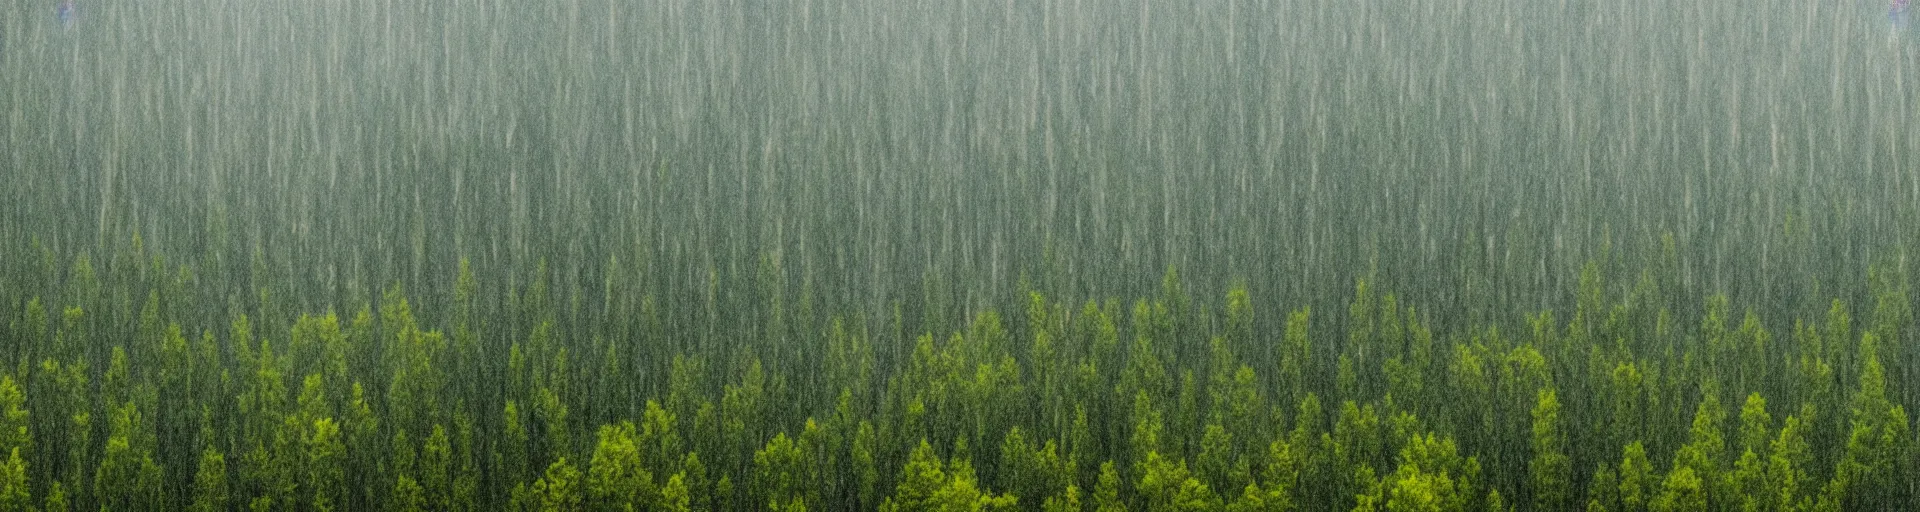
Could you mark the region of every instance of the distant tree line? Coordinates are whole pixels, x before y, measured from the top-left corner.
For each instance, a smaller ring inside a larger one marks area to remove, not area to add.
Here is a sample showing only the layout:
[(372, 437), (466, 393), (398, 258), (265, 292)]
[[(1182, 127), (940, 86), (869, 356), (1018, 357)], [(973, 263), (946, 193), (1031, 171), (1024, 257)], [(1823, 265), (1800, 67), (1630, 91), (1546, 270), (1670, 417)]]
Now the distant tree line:
[[(379, 296), (321, 311), (293, 311), (272, 282), (255, 283), (257, 296), (233, 301), (217, 326), (199, 320), (197, 262), (175, 263), (134, 238), (103, 258), (42, 250), (38, 269), (13, 274), (43, 272), (45, 287), (8, 287), (0, 405), (0, 510), (1087, 510), (1764, 510), (1899, 510), (1920, 499), (1920, 443), (1895, 378), (1914, 350), (1912, 291), (1905, 273), (1882, 266), (1862, 277), (1872, 297), (1862, 305), (1840, 300), (1786, 324), (1714, 295), (1699, 305), (1666, 300), (1669, 277), (1652, 265), (1622, 280), (1586, 263), (1572, 311), (1512, 311), (1515, 321), (1437, 333), (1428, 314), (1365, 277), (1356, 280), (1345, 311), (1287, 310), (1232, 286), (1220, 300), (1194, 296), (1170, 268), (1157, 295), (1068, 303), (1029, 288), (1022, 301), (977, 311), (951, 332), (907, 332), (904, 319), (876, 323), (817, 310), (809, 291), (766, 286), (761, 305), (723, 315), (750, 315), (758, 330), (733, 343), (689, 343), (701, 334), (662, 323), (667, 311), (699, 304), (663, 303), (609, 274), (593, 315), (554, 289), (544, 264), (512, 279), (526, 284), (501, 299), (512, 315), (480, 315), (480, 278), (462, 261), (447, 299), (425, 309), (396, 284)], [(1342, 316), (1342, 331), (1315, 327), (1318, 315)]]

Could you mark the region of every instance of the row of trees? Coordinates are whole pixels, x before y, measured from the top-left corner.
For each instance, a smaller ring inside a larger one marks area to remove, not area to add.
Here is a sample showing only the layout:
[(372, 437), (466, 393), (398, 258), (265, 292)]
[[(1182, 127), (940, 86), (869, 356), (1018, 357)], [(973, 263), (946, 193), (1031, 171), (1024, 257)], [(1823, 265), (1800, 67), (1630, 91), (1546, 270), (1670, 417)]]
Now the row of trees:
[(1868, 274), (1869, 303), (1840, 301), (1789, 323), (1740, 310), (1723, 295), (1696, 306), (1666, 301), (1661, 276), (1651, 269), (1623, 283), (1587, 265), (1572, 312), (1516, 313), (1515, 321), (1436, 333), (1432, 319), (1368, 279), (1359, 279), (1335, 332), (1312, 319), (1329, 312), (1265, 305), (1237, 286), (1218, 302), (1191, 297), (1171, 270), (1157, 296), (1067, 303), (1030, 290), (1023, 304), (980, 310), (956, 333), (905, 332), (899, 312), (891, 325), (813, 312), (804, 294), (778, 294), (757, 309), (760, 337), (731, 343), (687, 343), (700, 335), (661, 321), (674, 305), (624, 296), (611, 278), (599, 314), (573, 314), (552, 298), (540, 268), (516, 281), (531, 283), (507, 298), (528, 326), (511, 331), (478, 310), (480, 279), (463, 262), (437, 319), (427, 318), (400, 287), (336, 311), (289, 314), (268, 282), (255, 297), (231, 301), (220, 325), (201, 325), (212, 307), (197, 302), (194, 264), (174, 265), (134, 243), (104, 277), (85, 254), (74, 256), (52, 290), (19, 290), (4, 326), (6, 367), (0, 383), (0, 509), (379, 510), (877, 509), (888, 510), (1892, 510), (1920, 497), (1920, 443), (1909, 423), (1911, 402), (1892, 386), (1912, 352), (1912, 290), (1897, 269)]

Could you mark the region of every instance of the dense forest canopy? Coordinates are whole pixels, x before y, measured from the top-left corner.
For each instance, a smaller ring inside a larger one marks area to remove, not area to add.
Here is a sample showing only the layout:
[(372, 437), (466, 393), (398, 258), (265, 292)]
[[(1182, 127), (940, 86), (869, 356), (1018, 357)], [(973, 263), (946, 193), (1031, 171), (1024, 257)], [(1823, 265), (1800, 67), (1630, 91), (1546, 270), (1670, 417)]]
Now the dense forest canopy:
[(1608, 510), (1902, 510), (1920, 497), (1920, 343), (1911, 278), (1920, 268), (1920, 41), (1878, 2), (1133, 0), (887, 2), (870, 0), (0, 1), (0, 445), (0, 510)]

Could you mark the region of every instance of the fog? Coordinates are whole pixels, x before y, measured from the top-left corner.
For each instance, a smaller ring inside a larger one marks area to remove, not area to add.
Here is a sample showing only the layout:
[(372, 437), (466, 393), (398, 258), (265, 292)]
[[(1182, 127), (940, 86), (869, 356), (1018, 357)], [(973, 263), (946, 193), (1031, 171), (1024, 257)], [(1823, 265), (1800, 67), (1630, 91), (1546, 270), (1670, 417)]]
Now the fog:
[[(1677, 474), (1690, 420), (1710, 397), (1729, 414), (1751, 392), (1772, 400), (1779, 419), (1806, 403), (1832, 433), (1812, 442), (1809, 504), (1882, 508), (1918, 495), (1920, 444), (1903, 426), (1887, 469), (1846, 470), (1852, 397), (1885, 361), (1885, 399), (1920, 407), (1920, 358), (1906, 281), (1920, 266), (1920, 30), (1879, 0), (1837, 2), (1407, 0), (0, 0), (0, 275), (12, 378), (38, 384), (44, 360), (80, 365), (77, 401), (46, 406), (91, 408), (90, 438), (34, 446), (77, 446), (73, 460), (50, 449), (23, 453), (34, 504), (61, 481), (77, 507), (185, 508), (205, 450), (235, 465), (230, 506), (319, 507), (307, 476), (279, 485), (240, 483), (275, 454), (272, 434), (247, 429), (261, 402), (234, 404), (261, 364), (255, 343), (291, 356), (272, 417), (292, 417), (309, 372), (332, 394), (296, 423), (336, 417), (344, 424), (353, 383), (365, 383), (371, 416), (411, 424), (368, 427), (363, 473), (327, 502), (349, 510), (406, 501), (393, 482), (429, 433), (470, 428), (471, 505), (486, 510), (526, 504), (540, 469), (598, 461), (596, 427), (646, 418), (647, 400), (662, 399), (686, 446), (641, 448), (649, 491), (686, 472), (683, 451), (731, 481), (692, 508), (913, 507), (894, 491), (921, 438), (931, 440), (934, 462), (978, 468), (981, 489), (1035, 510), (1071, 484), (1093, 505), (1102, 461), (1118, 461), (1114, 503), (1136, 510), (1161, 506), (1141, 477), (1161, 453), (1200, 472), (1212, 372), (1232, 383), (1243, 362), (1263, 427), (1224, 428), (1244, 473), (1201, 474), (1194, 481), (1232, 505), (1246, 482), (1267, 491), (1269, 441), (1285, 445), (1305, 395), (1460, 440), (1460, 457), (1480, 456), (1469, 500), (1479, 510), (1494, 490), (1522, 509), (1578, 508), (1599, 464), (1623, 473), (1618, 447), (1642, 436), (1661, 475)], [(1574, 434), (1562, 502), (1529, 483), (1528, 421), (1549, 388), (1588, 435), (1617, 435), (1606, 391), (1617, 364), (1665, 371), (1670, 398), (1644, 415), (1671, 423), (1585, 447)], [(129, 370), (155, 401), (111, 396), (108, 373), (118, 346), (136, 356), (180, 326), (183, 341), (205, 332), (209, 367), (234, 369), (170, 413), (159, 367)], [(1545, 355), (1547, 384), (1514, 390), (1513, 424), (1455, 418), (1449, 370)], [(123, 399), (136, 417), (128, 428), (184, 447), (155, 449), (160, 480), (148, 498), (114, 498), (94, 462), (121, 426), (108, 424)], [(1349, 508), (1388, 499), (1405, 440), (1397, 429), (1372, 461), (1330, 462), (1326, 484), (1291, 498), (1302, 509)], [(801, 483), (773, 484), (756, 452), (819, 418), (833, 458)], [(368, 311), (366, 346), (343, 334), (338, 373), (318, 353), (284, 353), (304, 315)], [(1019, 493), (1007, 428), (1056, 442), (1074, 477)], [(1391, 384), (1404, 321), (1436, 337), (1429, 385), (1413, 399)], [(953, 375), (981, 389), (954, 402), (1024, 404), (1006, 415), (943, 403), (917, 350), (953, 355)], [(875, 478), (863, 492), (843, 476), (857, 423), (870, 419)], [(549, 393), (518, 453), (492, 442)], [(412, 365), (440, 366), (436, 384), (394, 399)], [(768, 379), (763, 409), (726, 409), (752, 379)], [(1169, 415), (1161, 449), (1141, 451), (1137, 424)], [(457, 508), (454, 487), (426, 491), (428, 509)], [(1074, 401), (1096, 447), (1073, 446)], [(1737, 478), (1703, 496), (1732, 511)], [(1731, 476), (1739, 447), (1703, 458)], [(1037, 335), (1061, 346), (1063, 361), (1040, 360)], [(1772, 369), (1750, 375), (1729, 370), (1741, 356)], [(1738, 351), (1718, 339), (1749, 317)], [(1288, 353), (1287, 331), (1318, 342)], [(1396, 330), (1377, 347), (1375, 316)]]

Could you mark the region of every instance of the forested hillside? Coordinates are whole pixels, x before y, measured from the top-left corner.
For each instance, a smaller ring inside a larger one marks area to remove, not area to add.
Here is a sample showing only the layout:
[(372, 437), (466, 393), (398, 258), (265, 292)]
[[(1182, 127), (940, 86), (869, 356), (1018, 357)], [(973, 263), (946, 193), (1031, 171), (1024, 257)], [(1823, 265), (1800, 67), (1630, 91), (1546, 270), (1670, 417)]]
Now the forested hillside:
[[(379, 297), (306, 312), (287, 307), (270, 280), (222, 311), (192, 293), (214, 277), (144, 247), (138, 237), (99, 257), (42, 252), (35, 272), (13, 276), (33, 291), (9, 303), (0, 424), (0, 508), (254, 510), (972, 510), (1898, 510), (1915, 499), (1920, 443), (1909, 423), (1913, 383), (1900, 380), (1914, 356), (1912, 290), (1904, 273), (1877, 269), (1861, 277), (1872, 298), (1772, 320), (1718, 294), (1699, 304), (1672, 301), (1668, 274), (1654, 266), (1620, 277), (1586, 264), (1571, 311), (1513, 311), (1512, 322), (1438, 331), (1423, 308), (1360, 278), (1341, 311), (1264, 302), (1241, 287), (1201, 295), (1168, 270), (1160, 294), (1065, 302), (1031, 289), (1022, 301), (979, 310), (956, 331), (909, 331), (900, 317), (878, 323), (815, 310), (812, 292), (769, 286), (745, 315), (760, 329), (734, 343), (700, 344), (665, 322), (666, 310), (714, 305), (663, 302), (614, 274), (594, 289), (556, 288), (545, 264), (516, 274), (525, 285), (494, 296), (461, 261), (448, 299), (426, 316), (397, 284)], [(1315, 328), (1317, 315), (1339, 316), (1344, 329)]]
[(1920, 35), (1883, 1), (1519, 0), (0, 0), (0, 511), (637, 510), (1489, 510), (1690, 511), (1913, 510), (1920, 495), (1920, 331), (1914, 324), (1920, 241)]

